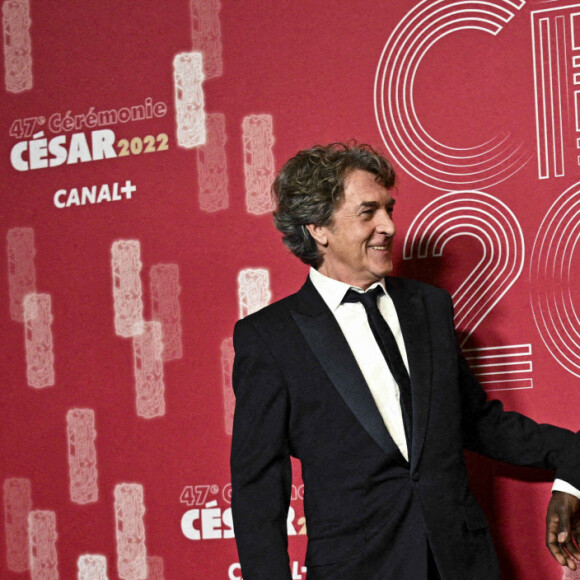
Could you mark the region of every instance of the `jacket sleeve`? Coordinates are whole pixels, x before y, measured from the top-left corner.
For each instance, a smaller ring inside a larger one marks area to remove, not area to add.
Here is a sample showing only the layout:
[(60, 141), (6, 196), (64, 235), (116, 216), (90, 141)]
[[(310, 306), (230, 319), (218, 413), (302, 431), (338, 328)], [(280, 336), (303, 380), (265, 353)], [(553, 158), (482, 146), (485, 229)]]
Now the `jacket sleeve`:
[(233, 386), (236, 399), (231, 455), (232, 497), (232, 510), (236, 540), (244, 580), (290, 580), (291, 576), (287, 546), (287, 519), (291, 490), (291, 468), (288, 437), (289, 398), (286, 386), (280, 370), (266, 343), (249, 319), (237, 323), (234, 333), (235, 355), (233, 373)]
[[(580, 435), (569, 430), (548, 424), (539, 424), (528, 417), (517, 412), (505, 411), (501, 401), (494, 399), (488, 400), (487, 395), (457, 347), (457, 358), (459, 385), (462, 408), (462, 429), (464, 436), (464, 447), (495, 459), (515, 465), (542, 468), (556, 471), (556, 477), (565, 481), (577, 488), (580, 484)], [(452, 305), (449, 297), (451, 316), (453, 316)]]

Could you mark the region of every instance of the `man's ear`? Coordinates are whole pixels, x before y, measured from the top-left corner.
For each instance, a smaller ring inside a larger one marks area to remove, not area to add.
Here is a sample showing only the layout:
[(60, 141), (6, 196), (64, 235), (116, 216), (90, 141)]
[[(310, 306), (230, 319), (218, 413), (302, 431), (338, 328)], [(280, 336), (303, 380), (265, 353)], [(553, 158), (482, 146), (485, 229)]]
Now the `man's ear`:
[(322, 246), (326, 246), (328, 242), (327, 235), (327, 228), (324, 226), (320, 226), (313, 224), (307, 224), (306, 226), (309, 232), (314, 239), (318, 244)]

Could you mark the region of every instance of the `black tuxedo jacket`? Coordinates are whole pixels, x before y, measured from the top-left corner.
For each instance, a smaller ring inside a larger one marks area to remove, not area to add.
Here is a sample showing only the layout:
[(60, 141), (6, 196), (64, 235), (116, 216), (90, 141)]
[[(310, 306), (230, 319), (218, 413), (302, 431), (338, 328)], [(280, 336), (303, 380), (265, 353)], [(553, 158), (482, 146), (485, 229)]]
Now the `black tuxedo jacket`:
[(234, 334), (235, 358), (233, 380), (236, 402), (231, 459), (234, 527), (244, 580), (290, 580), (286, 530), (291, 484), (290, 455), (301, 460), (308, 541), (306, 560), (308, 580), (426, 580), (429, 545), (444, 580), (493, 580), (501, 577), (485, 519), (469, 488), (463, 456), (464, 447), (508, 463), (558, 470), (557, 476), (580, 488), (575, 434), (550, 425), (540, 425), (517, 413), (504, 411), (499, 401), (489, 401), (457, 349), (451, 298), (445, 291), (411, 280), (386, 278), (387, 289), (394, 302), (404, 336), (412, 385), (413, 428), (410, 462), (406, 461), (389, 435), (360, 370), (334, 317), (310, 281), (297, 293), (237, 322)]

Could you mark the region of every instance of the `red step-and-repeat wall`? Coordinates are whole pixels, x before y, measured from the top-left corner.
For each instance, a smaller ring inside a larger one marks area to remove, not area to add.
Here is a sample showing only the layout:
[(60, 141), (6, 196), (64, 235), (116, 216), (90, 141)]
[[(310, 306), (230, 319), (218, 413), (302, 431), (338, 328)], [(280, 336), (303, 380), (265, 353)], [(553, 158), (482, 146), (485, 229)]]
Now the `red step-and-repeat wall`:
[[(212, 0), (139, 1), (3, 0), (2, 5), (4, 74), (0, 112), (1, 240), (0, 262), (2, 509), (0, 576), (7, 579), (240, 580), (230, 506), (229, 451), (234, 400), (231, 389), (232, 331), (235, 320), (298, 289), (308, 270), (285, 250), (272, 224), (269, 188), (278, 167), (301, 148), (351, 138), (380, 147), (398, 168), (396, 272), (445, 287), (453, 293), (462, 346), (489, 394), (536, 419), (579, 430), (580, 323), (576, 245), (580, 235), (580, 3), (561, 1), (487, 0), (255, 0), (239, 2)], [(506, 579), (562, 579), (563, 572), (544, 548), (544, 514), (550, 491), (550, 473), (509, 467), (468, 455), (473, 487), (489, 518)], [(306, 541), (299, 465), (295, 465), (295, 478), (288, 524), (293, 579), (305, 579), (304, 556)]]

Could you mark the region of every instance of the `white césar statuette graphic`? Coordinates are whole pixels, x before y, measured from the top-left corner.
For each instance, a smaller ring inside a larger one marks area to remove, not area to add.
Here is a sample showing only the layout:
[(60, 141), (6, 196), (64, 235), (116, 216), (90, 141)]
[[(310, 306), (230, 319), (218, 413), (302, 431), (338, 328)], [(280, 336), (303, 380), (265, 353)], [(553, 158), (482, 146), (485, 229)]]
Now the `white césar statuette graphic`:
[(211, 113), (206, 116), (207, 140), (205, 144), (197, 148), (197, 167), (199, 186), (199, 203), (202, 211), (213, 212), (229, 207), (227, 162), (225, 146), (227, 139), (225, 123), (225, 115), (221, 113)]
[(268, 304), (272, 296), (270, 288), (269, 272), (267, 269), (253, 268), (248, 268), (240, 271), (237, 282), (238, 282), (239, 313), (241, 319), (252, 313), (262, 308)]
[(31, 480), (25, 478), (7, 478), (4, 482), (3, 488), (5, 533), (6, 543), (6, 558), (7, 568), (13, 572), (20, 573), (29, 570), (29, 559), (30, 553), (28, 531), (28, 515), (32, 508)]
[(25, 348), (26, 352), (27, 372), (28, 385), (35, 388), (41, 388), (55, 385), (53, 341), (51, 326), (53, 321), (51, 306), (51, 295), (33, 293), (25, 296), (23, 303), (24, 310)]
[[(247, 268), (240, 271), (237, 279), (239, 310), (239, 317), (243, 318), (267, 305), (273, 296), (270, 287), (269, 270), (260, 268)], [(224, 415), (224, 425), (226, 434), (232, 434), (235, 399), (232, 386), (232, 374), (234, 355), (233, 338), (227, 338), (221, 342), (222, 390)]]
[(208, 79), (221, 76), (223, 71), (223, 66), (221, 32), (221, 28), (219, 18), (219, 13), (221, 6), (220, 0), (190, 0), (191, 13), (192, 19), (192, 45), (195, 50), (199, 50), (203, 55), (205, 75)]
[(78, 580), (108, 580), (107, 571), (107, 560), (105, 555), (85, 554), (79, 557), (77, 561), (78, 573)]
[(30, 574), (31, 580), (59, 580), (58, 565), (58, 560), (56, 546), (57, 537), (56, 524), (56, 515), (55, 511), (39, 510), (29, 512), (28, 523), (30, 550)]
[(85, 504), (98, 501), (98, 482), (97, 459), (95, 444), (96, 435), (94, 411), (90, 409), (70, 409), (67, 414), (67, 430), (70, 491), (71, 502)]
[(33, 85), (31, 38), (29, 33), (31, 24), (29, 0), (5, 0), (2, 5), (4, 58), (5, 72), (5, 87), (7, 92), (18, 93), (31, 89)]
[(152, 311), (152, 320), (160, 322), (162, 330), (162, 341), (163, 345), (162, 360), (168, 361), (182, 358), (182, 334), (181, 311), (179, 296), (181, 289), (179, 281), (179, 268), (177, 264), (158, 264), (151, 267), (150, 274), (150, 287)]
[(205, 99), (202, 85), (204, 78), (202, 63), (202, 54), (198, 52), (178, 53), (174, 58), (173, 64), (174, 68), (174, 83), (178, 145), (185, 148), (192, 148), (205, 143), (206, 139), (206, 126)]
[(145, 511), (143, 485), (134, 483), (121, 483), (115, 486), (114, 498), (116, 529), (117, 567), (119, 577), (123, 580), (147, 580), (147, 553), (145, 541), (145, 527), (143, 519)]
[(11, 319), (20, 323), (24, 321), (23, 301), (25, 296), (36, 291), (36, 275), (34, 257), (36, 252), (34, 244), (34, 230), (30, 228), (11, 228), (7, 233), (8, 272), (10, 311)]
[(116, 334), (123, 337), (130, 337), (135, 336), (143, 332), (143, 310), (142, 287), (140, 276), (142, 265), (140, 257), (140, 242), (136, 240), (118, 240), (113, 243), (111, 248), (112, 258), (113, 293), (115, 318), (114, 318)]
[(270, 191), (271, 185), (275, 177), (273, 149), (274, 141), (272, 116), (268, 114), (250, 115), (245, 117), (242, 124), (246, 199), (246, 205), (248, 213), (258, 215), (270, 212), (274, 209), (273, 201)]
[(162, 353), (163, 347), (161, 323), (157, 321), (144, 322), (144, 331), (140, 335), (133, 337), (134, 362), (137, 415), (148, 419), (165, 415), (165, 400), (164, 396), (165, 390)]

